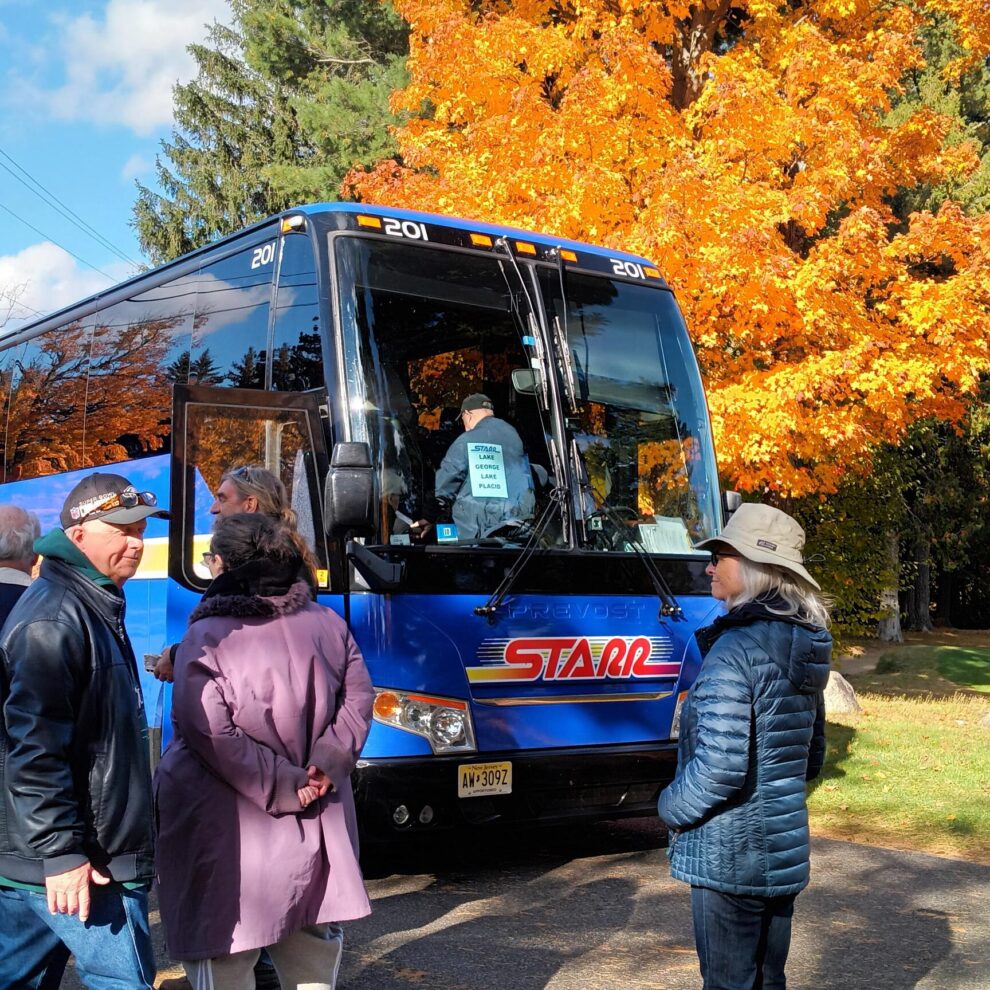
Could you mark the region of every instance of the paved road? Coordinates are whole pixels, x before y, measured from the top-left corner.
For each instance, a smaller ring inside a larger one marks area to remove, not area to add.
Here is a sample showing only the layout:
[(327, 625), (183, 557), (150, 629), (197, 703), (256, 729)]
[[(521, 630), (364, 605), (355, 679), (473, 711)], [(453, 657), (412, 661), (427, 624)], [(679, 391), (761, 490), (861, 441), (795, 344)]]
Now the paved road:
[[(657, 990), (698, 990), (700, 980), (693, 948), (687, 887), (669, 879), (657, 821), (642, 819), (628, 822), (507, 834), (478, 833), (424, 845), (390, 846), (367, 857), (366, 870), (375, 910), (370, 918), (347, 925), (347, 943), (339, 990), (589, 990), (616, 987)], [(813, 884), (798, 898), (789, 973), (790, 987), (800, 990), (990, 990), (990, 867), (822, 839), (814, 841)]]

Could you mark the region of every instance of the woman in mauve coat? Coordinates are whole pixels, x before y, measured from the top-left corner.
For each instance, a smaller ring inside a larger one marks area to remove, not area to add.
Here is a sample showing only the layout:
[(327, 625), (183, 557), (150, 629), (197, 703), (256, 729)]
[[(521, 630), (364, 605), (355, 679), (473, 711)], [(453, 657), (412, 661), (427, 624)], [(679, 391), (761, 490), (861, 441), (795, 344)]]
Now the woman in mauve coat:
[(334, 612), (312, 601), (308, 584), (300, 579), (299, 553), (286, 526), (261, 514), (237, 514), (220, 520), (207, 559), (214, 579), (195, 611), (177, 652), (172, 714), (175, 735), (156, 772), (155, 785), (158, 826), (157, 864), (161, 912), (170, 955), (182, 962), (195, 990), (229, 990), (254, 987), (252, 970), (262, 948), (267, 948), (285, 988), (303, 984), (312, 990), (333, 990), (343, 945), (339, 922), (366, 916), (371, 911), (358, 863), (357, 830), (350, 776), (370, 726), (373, 691), (362, 657), (344, 622)]

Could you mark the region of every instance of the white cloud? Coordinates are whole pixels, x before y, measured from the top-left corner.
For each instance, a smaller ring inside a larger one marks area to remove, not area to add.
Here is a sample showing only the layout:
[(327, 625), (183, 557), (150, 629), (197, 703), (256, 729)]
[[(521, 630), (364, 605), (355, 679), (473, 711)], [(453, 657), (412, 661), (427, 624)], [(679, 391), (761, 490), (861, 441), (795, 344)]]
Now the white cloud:
[[(6, 325), (0, 330), (0, 334), (5, 334), (37, 318), (39, 314), (47, 314), (80, 300), (112, 284), (105, 276), (81, 266), (69, 253), (48, 241), (32, 245), (13, 255), (0, 256), (0, 322), (7, 315), (12, 295), (15, 301)], [(117, 282), (134, 273), (133, 269), (121, 261), (102, 266)]]
[(140, 176), (147, 174), (153, 167), (153, 162), (146, 157), (140, 154), (134, 154), (125, 163), (121, 171), (121, 178), (125, 181), (129, 181)]
[(55, 18), (65, 76), (64, 85), (40, 94), (56, 118), (107, 124), (121, 124), (144, 136), (172, 121), (172, 90), (176, 82), (186, 82), (195, 74), (195, 64), (185, 47), (205, 39), (208, 24), (215, 20), (228, 21), (231, 15), (227, 0), (108, 0), (102, 14)]

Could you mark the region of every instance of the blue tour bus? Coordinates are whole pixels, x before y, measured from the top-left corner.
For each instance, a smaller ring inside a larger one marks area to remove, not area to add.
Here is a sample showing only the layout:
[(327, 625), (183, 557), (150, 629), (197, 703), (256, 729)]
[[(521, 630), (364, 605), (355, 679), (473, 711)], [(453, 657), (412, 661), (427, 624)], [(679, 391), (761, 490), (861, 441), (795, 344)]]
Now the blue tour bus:
[[(241, 464), (264, 464), (286, 482), (302, 531), (319, 560), (320, 600), (346, 617), (376, 686), (375, 720), (354, 781), (364, 826), (416, 830), (459, 824), (652, 813), (660, 789), (674, 775), (677, 708), (701, 663), (692, 634), (716, 612), (704, 570), (708, 558), (691, 544), (718, 531), (722, 518), (711, 432), (698, 367), (674, 297), (655, 266), (632, 255), (480, 223), (359, 204), (321, 204), (289, 210), (0, 338), (2, 500), (34, 509), (50, 528), (69, 488), (94, 468), (118, 471), (171, 506), (171, 523), (151, 519), (143, 567), (126, 587), (128, 626), (137, 652), (154, 652), (182, 637), (188, 614), (210, 579), (200, 559), (209, 539), (212, 494), (224, 469)], [(466, 540), (441, 514), (430, 528), (411, 525), (432, 515), (436, 469), (455, 436), (463, 396), (481, 392), (493, 399), (495, 414), (516, 427), (530, 462), (537, 505), (532, 519)], [(141, 670), (146, 706), (168, 742), (169, 691)]]

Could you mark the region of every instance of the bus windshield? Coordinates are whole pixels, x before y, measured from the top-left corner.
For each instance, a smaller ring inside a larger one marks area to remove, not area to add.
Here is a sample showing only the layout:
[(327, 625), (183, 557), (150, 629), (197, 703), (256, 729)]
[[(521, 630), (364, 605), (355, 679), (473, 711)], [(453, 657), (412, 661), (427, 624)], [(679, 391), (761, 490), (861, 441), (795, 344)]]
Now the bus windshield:
[[(526, 542), (549, 497), (552, 471), (549, 416), (536, 396), (519, 392), (512, 386), (512, 371), (531, 368), (536, 343), (513, 312), (512, 291), (497, 258), (371, 239), (343, 238), (336, 240), (336, 270), (340, 297), (352, 438), (370, 443), (374, 464), (381, 466), (381, 504), (376, 541), (394, 546), (434, 541), (455, 546), (520, 546)], [(482, 395), (490, 399), (494, 420), (466, 432), (460, 409), (465, 398)], [(559, 518), (543, 535), (543, 546), (559, 545), (564, 537)], [(487, 457), (495, 457), (495, 468), (484, 475)]]
[(701, 381), (684, 323), (671, 293), (660, 288), (568, 272), (563, 280), (558, 272), (543, 270), (540, 275), (546, 308), (565, 337), (570, 359), (564, 371), (571, 379), (577, 414), (569, 416), (570, 434), (586, 480), (583, 537), (586, 549), (628, 551), (635, 542), (656, 553), (692, 553), (692, 544), (715, 534), (717, 507), (716, 469)]

